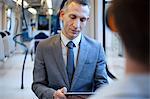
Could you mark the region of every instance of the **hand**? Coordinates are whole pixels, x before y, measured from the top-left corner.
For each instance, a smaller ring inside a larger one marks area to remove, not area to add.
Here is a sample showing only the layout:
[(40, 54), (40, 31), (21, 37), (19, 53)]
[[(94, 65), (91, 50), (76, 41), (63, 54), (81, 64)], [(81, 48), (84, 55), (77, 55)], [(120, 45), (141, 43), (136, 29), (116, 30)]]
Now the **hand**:
[(68, 88), (64, 87), (60, 89), (58, 89), (58, 90), (54, 92), (53, 97), (54, 95), (54, 99), (67, 99), (65, 95), (63, 94), (67, 93), (67, 89)]

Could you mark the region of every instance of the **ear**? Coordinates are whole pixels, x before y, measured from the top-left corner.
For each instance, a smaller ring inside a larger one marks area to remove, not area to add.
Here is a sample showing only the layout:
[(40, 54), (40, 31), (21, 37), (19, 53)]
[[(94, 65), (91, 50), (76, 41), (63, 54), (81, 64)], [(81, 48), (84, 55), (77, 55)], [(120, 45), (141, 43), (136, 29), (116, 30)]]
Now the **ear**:
[(114, 16), (111, 14), (108, 18), (108, 23), (110, 28), (113, 32), (117, 32), (117, 26), (116, 25)]
[(64, 11), (62, 10), (61, 9), (59, 13), (59, 17), (62, 21), (64, 16)]

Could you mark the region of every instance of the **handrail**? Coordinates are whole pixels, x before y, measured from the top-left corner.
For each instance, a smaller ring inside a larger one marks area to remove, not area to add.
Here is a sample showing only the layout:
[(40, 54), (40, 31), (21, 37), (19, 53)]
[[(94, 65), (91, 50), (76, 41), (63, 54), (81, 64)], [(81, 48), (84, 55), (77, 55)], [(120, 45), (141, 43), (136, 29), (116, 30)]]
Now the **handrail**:
[(107, 64), (106, 66), (106, 70), (107, 74), (110, 78), (114, 80), (117, 79), (109, 70)]
[(22, 68), (21, 81), (21, 89), (24, 89), (24, 82), (23, 84), (24, 78), (24, 71), (26, 58), (28, 53), (28, 49), (26, 45), (22, 42), (17, 41), (17, 37), (22, 36), (22, 34), (18, 34), (14, 36), (13, 39), (15, 43), (17, 43), (25, 48), (25, 55)]

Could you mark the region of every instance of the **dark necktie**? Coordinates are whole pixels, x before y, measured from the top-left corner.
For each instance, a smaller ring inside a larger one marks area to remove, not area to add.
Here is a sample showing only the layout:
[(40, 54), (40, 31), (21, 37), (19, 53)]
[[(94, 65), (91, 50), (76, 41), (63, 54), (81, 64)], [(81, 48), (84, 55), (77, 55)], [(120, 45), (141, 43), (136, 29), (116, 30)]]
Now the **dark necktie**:
[(75, 46), (73, 42), (71, 40), (69, 43), (68, 41), (67, 48), (68, 46), (67, 60), (67, 67), (66, 67), (69, 80), (70, 84), (71, 85), (73, 77), (74, 71), (75, 71), (74, 62), (74, 58), (73, 47)]

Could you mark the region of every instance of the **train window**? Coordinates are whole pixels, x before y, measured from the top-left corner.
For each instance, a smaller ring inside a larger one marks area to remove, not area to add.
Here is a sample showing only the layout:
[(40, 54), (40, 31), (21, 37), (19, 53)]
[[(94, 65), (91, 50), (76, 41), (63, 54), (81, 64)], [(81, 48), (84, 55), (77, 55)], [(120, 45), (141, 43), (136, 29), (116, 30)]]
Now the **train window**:
[(12, 9), (8, 8), (7, 11), (7, 30), (8, 32), (11, 28), (11, 19)]
[(49, 17), (48, 19), (46, 15), (39, 15), (38, 18), (38, 30), (49, 30)]

